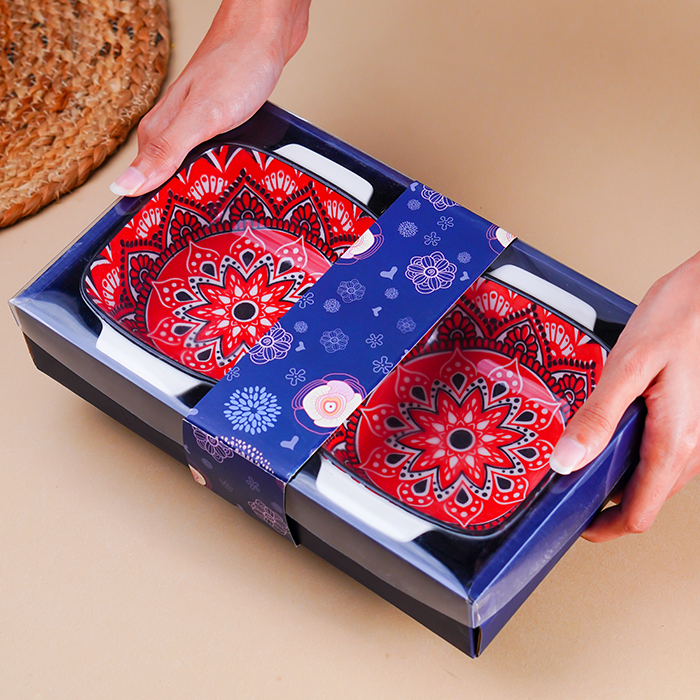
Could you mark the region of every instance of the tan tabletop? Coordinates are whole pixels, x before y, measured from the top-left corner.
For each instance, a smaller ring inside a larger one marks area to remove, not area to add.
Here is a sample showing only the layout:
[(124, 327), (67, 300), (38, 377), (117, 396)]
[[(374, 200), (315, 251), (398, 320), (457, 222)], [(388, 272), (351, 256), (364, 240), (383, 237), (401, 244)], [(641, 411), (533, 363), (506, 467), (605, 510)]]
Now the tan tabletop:
[[(188, 470), (34, 369), (8, 309), (0, 314), (0, 364), (3, 487), (0, 493), (0, 695), (3, 699), (356, 698), (469, 698), (521, 700), (700, 698), (700, 647), (699, 480), (669, 502), (649, 533), (603, 545), (577, 543), (480, 658), (473, 661), (305, 549), (298, 550), (192, 480)], [(413, 177), (427, 183), (546, 252), (637, 302), (651, 283), (700, 248), (700, 13), (697, 2), (519, 1), (314, 0), (309, 40), (287, 69), (273, 100)], [(135, 133), (125, 146), (79, 189), (32, 218), (0, 233), (0, 297), (8, 299), (113, 201), (107, 186), (136, 155)], [(174, 45), (170, 81), (184, 67), (215, 13), (217, 0), (170, 0)]]

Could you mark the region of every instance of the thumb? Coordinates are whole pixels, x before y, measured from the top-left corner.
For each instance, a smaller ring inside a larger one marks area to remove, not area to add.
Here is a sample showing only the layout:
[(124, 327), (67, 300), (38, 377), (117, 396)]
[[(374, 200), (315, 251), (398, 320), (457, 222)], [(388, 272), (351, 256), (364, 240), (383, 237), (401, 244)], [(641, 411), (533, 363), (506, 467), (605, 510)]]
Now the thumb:
[(626, 353), (612, 351), (609, 357), (598, 385), (589, 398), (569, 422), (556, 445), (550, 457), (550, 468), (557, 473), (566, 475), (581, 468), (589, 463), (600, 454), (610, 440), (624, 412), (633, 401), (644, 392), (654, 377), (648, 375), (648, 368), (635, 362), (630, 353)]
[(175, 173), (189, 151), (200, 143), (218, 132), (212, 128), (212, 120), (202, 119), (203, 115), (185, 107), (166, 128), (140, 148), (139, 153), (132, 163), (110, 186), (113, 193), (120, 196), (135, 196), (155, 189)]

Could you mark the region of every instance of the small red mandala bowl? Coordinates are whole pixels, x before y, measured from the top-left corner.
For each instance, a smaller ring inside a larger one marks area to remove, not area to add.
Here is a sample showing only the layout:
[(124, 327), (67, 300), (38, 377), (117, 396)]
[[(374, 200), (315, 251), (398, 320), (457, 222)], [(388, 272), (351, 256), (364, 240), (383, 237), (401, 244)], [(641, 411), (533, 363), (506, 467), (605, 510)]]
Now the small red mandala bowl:
[(553, 311), (498, 282), (480, 278), (325, 444), (334, 461), (365, 485), (428, 520), (466, 534), (492, 534), (509, 523), (550, 479), (549, 457), (568, 420), (593, 390), (607, 355), (606, 349), (586, 332)]
[(223, 144), (211, 149), (183, 169), (159, 190), (90, 262), (83, 278), (82, 294), (101, 319), (168, 363), (207, 382), (218, 381), (247, 352), (375, 220), (364, 208), (334, 188), (282, 158), (233, 144)]

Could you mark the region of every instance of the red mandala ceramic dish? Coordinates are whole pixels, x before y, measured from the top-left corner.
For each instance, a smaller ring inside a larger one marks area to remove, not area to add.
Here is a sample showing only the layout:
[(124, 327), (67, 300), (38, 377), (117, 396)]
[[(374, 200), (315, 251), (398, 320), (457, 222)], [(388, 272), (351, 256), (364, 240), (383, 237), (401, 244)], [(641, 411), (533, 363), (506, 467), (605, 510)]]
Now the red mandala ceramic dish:
[(371, 224), (374, 218), (347, 197), (278, 157), (228, 143), (210, 150), (181, 171), (148, 202), (91, 262), (83, 279), (83, 294), (100, 315), (139, 343), (187, 371), (214, 381), (220, 379), (241, 355), (245, 354)]
[(550, 476), (549, 457), (569, 417), (580, 407), (594, 387), (606, 357), (605, 348), (567, 320), (497, 282), (481, 278), (403, 360), (369, 398), (328, 441), (325, 446), (337, 462), (359, 480), (427, 519), (469, 534), (487, 534), (508, 521)]

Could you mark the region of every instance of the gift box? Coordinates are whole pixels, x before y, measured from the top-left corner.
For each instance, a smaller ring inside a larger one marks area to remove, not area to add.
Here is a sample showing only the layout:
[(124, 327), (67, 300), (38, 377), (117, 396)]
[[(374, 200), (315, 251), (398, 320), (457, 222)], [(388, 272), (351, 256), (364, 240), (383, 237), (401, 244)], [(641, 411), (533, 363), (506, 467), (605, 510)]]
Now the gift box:
[(594, 389), (608, 353), (634, 308), (629, 302), (537, 251), (431, 189), (409, 179), (303, 121), (268, 104), (246, 124), (199, 147), (170, 181), (153, 194), (119, 201), (10, 302), (37, 367), (187, 465), (196, 479), (297, 545), (310, 548), (473, 657), (478, 655), (579, 535), (635, 465), (644, 412), (641, 401), (629, 408), (604, 452), (584, 470), (565, 477), (549, 471), (549, 456), (566, 423)]

